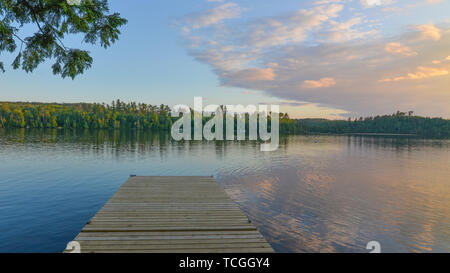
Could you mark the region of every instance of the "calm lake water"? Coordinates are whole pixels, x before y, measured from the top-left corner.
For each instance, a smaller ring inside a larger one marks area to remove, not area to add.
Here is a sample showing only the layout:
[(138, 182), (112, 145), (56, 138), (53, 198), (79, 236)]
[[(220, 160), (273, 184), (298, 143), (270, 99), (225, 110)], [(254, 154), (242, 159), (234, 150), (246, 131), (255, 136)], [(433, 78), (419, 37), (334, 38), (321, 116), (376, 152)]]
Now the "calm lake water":
[(368, 252), (365, 248), (368, 241), (379, 240), (383, 252), (450, 252), (450, 141), (376, 137), (324, 136), (293, 136), (282, 138), (279, 151), (267, 153), (260, 152), (259, 144), (254, 142), (173, 142), (166, 136), (120, 131), (75, 132), (58, 130), (40, 131), (14, 130), (10, 131), (0, 130), (0, 252), (61, 252), (65, 247), (131, 174), (144, 175), (213, 175), (237, 203), (248, 215), (277, 252)]

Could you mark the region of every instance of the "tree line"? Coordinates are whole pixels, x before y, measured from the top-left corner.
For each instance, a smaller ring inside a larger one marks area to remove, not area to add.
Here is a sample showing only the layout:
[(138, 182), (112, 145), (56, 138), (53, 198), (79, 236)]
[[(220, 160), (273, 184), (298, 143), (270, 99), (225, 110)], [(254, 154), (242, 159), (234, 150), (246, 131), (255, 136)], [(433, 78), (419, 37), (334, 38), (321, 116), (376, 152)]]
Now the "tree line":
[(166, 105), (159, 106), (142, 103), (125, 103), (118, 100), (110, 104), (86, 103), (73, 104), (41, 103), (0, 103), (0, 128), (60, 128), (83, 129), (132, 129), (155, 130), (170, 130), (172, 124), (172, 120), (170, 116), (170, 108)]
[[(67, 104), (53, 103), (32, 103), (10, 102), (0, 102), (0, 128), (55, 128), (78, 129), (126, 129), (149, 130), (156, 132), (170, 132), (172, 125), (177, 118), (171, 117), (171, 108), (166, 105), (155, 105), (131, 102), (127, 103), (117, 100), (110, 104), (88, 103)], [(432, 118), (415, 116), (413, 112), (399, 112), (389, 115), (343, 120), (311, 119), (291, 119), (287, 113), (280, 113), (280, 134), (398, 134), (413, 135), (428, 138), (450, 138), (450, 120), (441, 118)], [(203, 118), (204, 123), (210, 118)]]
[(294, 120), (295, 125), (291, 127), (298, 130), (302, 133), (337, 134), (388, 134), (411, 135), (426, 138), (450, 138), (450, 120), (441, 118), (433, 118), (417, 116), (411, 111), (407, 113), (398, 111), (390, 115), (386, 115), (371, 117), (342, 120), (310, 119)]

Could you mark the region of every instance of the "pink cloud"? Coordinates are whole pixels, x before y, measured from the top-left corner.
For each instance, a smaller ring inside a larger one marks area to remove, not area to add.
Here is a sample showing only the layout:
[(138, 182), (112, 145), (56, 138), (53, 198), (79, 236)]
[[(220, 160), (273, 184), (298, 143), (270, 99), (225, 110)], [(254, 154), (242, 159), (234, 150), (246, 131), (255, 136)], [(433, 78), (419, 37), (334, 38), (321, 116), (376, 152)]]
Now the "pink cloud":
[(429, 67), (418, 66), (416, 73), (410, 73), (406, 76), (402, 76), (393, 78), (388, 78), (380, 81), (383, 82), (395, 82), (405, 80), (411, 80), (422, 79), (440, 76), (448, 75), (449, 71), (445, 69)]
[(410, 48), (399, 43), (393, 42), (390, 43), (388, 43), (385, 47), (385, 51), (392, 54), (397, 54), (407, 56), (415, 56), (419, 54)]
[(441, 30), (437, 27), (432, 24), (425, 24), (423, 25), (418, 25), (417, 28), (420, 32), (423, 38), (425, 39), (429, 39), (436, 40), (436, 41), (441, 39)]
[(253, 68), (248, 68), (250, 69), (246, 69), (238, 71), (232, 74), (231, 78), (233, 78), (236, 80), (245, 80), (254, 82), (255, 81), (272, 81), (276, 78), (276, 74), (272, 68), (261, 69)]
[(313, 80), (305, 80), (302, 85), (302, 87), (307, 88), (324, 88), (334, 86), (336, 85), (336, 83), (335, 79), (331, 78), (321, 78), (321, 79), (317, 81)]
[(429, 4), (434, 4), (441, 3), (445, 0), (426, 0), (426, 3)]

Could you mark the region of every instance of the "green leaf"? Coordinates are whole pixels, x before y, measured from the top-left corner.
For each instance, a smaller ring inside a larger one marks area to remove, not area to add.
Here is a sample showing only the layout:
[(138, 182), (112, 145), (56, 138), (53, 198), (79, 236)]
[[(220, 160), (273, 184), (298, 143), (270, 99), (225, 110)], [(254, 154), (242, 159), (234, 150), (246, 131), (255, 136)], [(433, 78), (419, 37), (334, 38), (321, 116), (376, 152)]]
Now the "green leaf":
[(14, 60), (12, 64), (14, 70), (15, 68), (15, 70), (18, 69), (20, 66), (21, 59), (22, 57), (22, 53), (20, 52)]
[[(17, 49), (16, 40), (22, 43), (21, 49), (12, 64), (14, 69), (21, 68), (27, 72), (32, 72), (42, 63), (54, 58), (56, 62), (52, 67), (53, 73), (64, 78), (69, 77), (74, 78), (91, 67), (93, 60), (87, 51), (75, 48), (67, 48), (64, 44), (64, 40), (71, 34), (77, 35), (81, 34), (84, 41), (94, 45), (99, 40), (101, 46), (107, 48), (119, 38), (119, 28), (128, 22), (117, 13), (109, 14), (108, 0), (95, 0), (83, 1), (83, 5), (68, 5), (66, 1), (60, 0), (7, 1), (0, 0), (0, 44), (0, 54), (4, 51), (13, 53)], [(16, 36), (25, 25), (27, 25), (27, 33), (29, 25), (34, 25), (36, 31), (27, 37)], [(1, 64), (0, 70), (4, 72), (3, 62)], [(12, 22), (21, 27), (12, 27)]]

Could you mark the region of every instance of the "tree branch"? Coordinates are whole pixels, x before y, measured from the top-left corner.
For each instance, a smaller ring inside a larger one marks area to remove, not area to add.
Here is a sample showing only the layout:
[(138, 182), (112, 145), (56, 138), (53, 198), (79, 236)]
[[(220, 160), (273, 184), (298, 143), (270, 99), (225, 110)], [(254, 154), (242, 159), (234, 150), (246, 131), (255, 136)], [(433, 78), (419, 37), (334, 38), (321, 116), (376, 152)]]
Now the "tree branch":
[[(42, 34), (46, 34), (45, 33), (39, 23), (39, 21), (37, 18), (37, 14), (33, 6), (29, 4), (26, 0), (24, 1), (23, 0), (20, 2), (25, 4), (24, 5), (30, 10), (30, 14), (32, 17), (34, 22), (35, 22), (39, 29)], [(38, 15), (40, 20), (47, 26), (51, 26), (50, 27), (54, 35), (54, 37), (62, 44), (55, 42), (56, 45), (62, 49), (67, 52), (68, 50), (66, 46), (64, 44), (59, 38), (57, 33), (54, 33), (57, 31), (48, 23), (39, 15)]]

